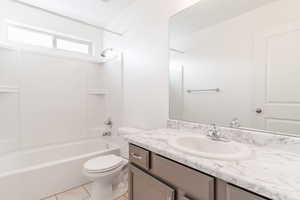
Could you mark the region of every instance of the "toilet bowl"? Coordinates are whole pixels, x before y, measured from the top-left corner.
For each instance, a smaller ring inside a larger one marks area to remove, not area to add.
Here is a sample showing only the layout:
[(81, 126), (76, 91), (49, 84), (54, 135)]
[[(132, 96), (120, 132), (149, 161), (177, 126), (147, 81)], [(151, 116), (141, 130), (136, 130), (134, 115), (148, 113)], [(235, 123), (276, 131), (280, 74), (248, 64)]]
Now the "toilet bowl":
[(113, 196), (112, 185), (114, 180), (116, 179), (123, 169), (125, 169), (128, 162), (128, 161), (118, 156), (114, 155), (104, 155), (106, 156), (102, 156), (94, 158), (86, 162), (83, 167), (83, 173), (89, 180), (93, 181), (92, 185), (91, 200), (113, 200)]

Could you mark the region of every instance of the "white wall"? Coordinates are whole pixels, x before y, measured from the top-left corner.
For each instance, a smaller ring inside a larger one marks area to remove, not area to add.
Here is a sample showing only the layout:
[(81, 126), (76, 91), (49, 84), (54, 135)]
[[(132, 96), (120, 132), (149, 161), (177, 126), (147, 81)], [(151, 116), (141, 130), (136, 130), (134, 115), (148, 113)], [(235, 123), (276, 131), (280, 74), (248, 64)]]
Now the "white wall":
[(123, 37), (117, 40), (113, 40), (111, 35), (104, 34), (104, 46), (114, 46), (120, 49), (124, 52), (124, 59), (123, 102), (122, 119), (121, 125), (126, 126), (132, 126), (140, 128), (148, 129), (165, 127), (168, 116), (168, 90), (169, 86), (168, 79), (168, 75), (169, 63), (168, 58), (169, 54), (168, 47), (168, 21), (170, 16), (197, 1), (195, 0), (155, 0), (151, 1), (145, 0), (139, 0), (132, 4), (133, 5), (111, 24), (110, 28), (124, 33)]
[(97, 56), (101, 50), (102, 44), (102, 31), (89, 26), (84, 25), (62, 18), (42, 11), (19, 4), (9, 0), (1, 0), (0, 5), (0, 41), (6, 41), (6, 30), (5, 21), (8, 20), (38, 28), (43, 29), (46, 31), (56, 32), (57, 34), (61, 34), (68, 35), (86, 40), (92, 41), (94, 43), (95, 53)]
[(204, 123), (215, 123), (228, 126), (230, 122), (233, 118), (238, 117), (243, 126), (256, 128), (252, 121), (255, 116), (255, 104), (254, 99), (255, 81), (255, 69), (253, 57), (253, 48), (255, 35), (278, 25), (290, 23), (294, 21), (300, 21), (300, 14), (299, 12), (300, 2), (295, 0), (282, 0), (267, 5), (217, 25), (201, 30), (190, 35), (185, 46), (188, 47), (184, 55), (176, 55), (176, 57), (181, 57), (181, 63), (184, 67), (184, 84), (185, 90), (192, 89), (220, 88), (222, 92), (218, 93), (184, 94), (184, 111), (182, 119), (190, 121), (196, 121)]
[[(109, 77), (114, 78), (104, 65), (70, 58), (66, 58), (41, 54), (32, 52), (11, 50), (0, 48), (0, 86), (18, 87), (18, 92), (13, 94), (0, 94), (0, 153), (20, 149), (36, 147), (52, 144), (72, 141), (92, 137), (99, 136), (102, 131), (104, 119), (111, 113), (108, 104), (109, 95), (105, 96), (88, 94), (89, 89), (106, 89), (108, 91), (114, 87), (110, 87)], [(0, 40), (5, 42), (6, 34), (5, 20), (10, 20), (27, 25), (67, 35), (92, 41), (97, 49), (96, 53), (98, 56), (102, 45), (102, 31), (91, 27), (80, 24), (37, 10), (14, 3), (11, 1), (4, 0), (0, 2)], [(112, 74), (118, 78), (116, 72)]]

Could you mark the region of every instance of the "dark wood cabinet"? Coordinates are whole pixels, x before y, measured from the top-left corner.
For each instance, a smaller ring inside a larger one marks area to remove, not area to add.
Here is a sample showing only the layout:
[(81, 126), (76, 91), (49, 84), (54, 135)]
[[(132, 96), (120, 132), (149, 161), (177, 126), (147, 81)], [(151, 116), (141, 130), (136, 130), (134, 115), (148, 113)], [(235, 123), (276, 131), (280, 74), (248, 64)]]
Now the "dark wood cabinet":
[(262, 197), (253, 193), (247, 191), (238, 187), (232, 185), (220, 180), (216, 180), (216, 200), (269, 200), (269, 199)]
[(130, 200), (270, 200), (265, 198), (225, 182), (221, 180), (186, 166), (147, 150), (130, 144), (130, 163), (131, 163), (129, 175), (129, 196)]
[(230, 185), (228, 185), (227, 188), (227, 200), (259, 200), (268, 200), (252, 193), (246, 191), (234, 186)]
[(209, 176), (193, 169), (187, 167), (175, 162), (156, 154), (152, 154), (151, 159), (151, 168), (150, 173), (159, 178), (170, 185), (176, 189), (176, 199), (179, 200), (214, 200), (214, 177)]
[(134, 145), (130, 145), (129, 148), (129, 158), (131, 163), (133, 163), (138, 166), (144, 169), (148, 170), (150, 166), (149, 165), (150, 157), (150, 153), (149, 151)]
[(175, 190), (151, 176), (139, 169), (133, 166), (131, 166), (129, 172), (129, 182), (130, 180), (129, 186), (130, 184), (129, 191), (129, 196), (130, 200), (175, 200)]

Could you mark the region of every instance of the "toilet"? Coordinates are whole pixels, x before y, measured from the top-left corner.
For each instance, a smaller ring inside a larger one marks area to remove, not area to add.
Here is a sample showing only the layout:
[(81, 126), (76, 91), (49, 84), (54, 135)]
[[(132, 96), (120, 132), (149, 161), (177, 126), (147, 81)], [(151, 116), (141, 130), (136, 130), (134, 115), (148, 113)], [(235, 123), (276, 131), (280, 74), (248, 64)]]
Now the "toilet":
[(100, 156), (87, 161), (84, 165), (83, 168), (83, 173), (89, 180), (93, 181), (92, 185), (91, 200), (113, 200), (113, 193), (112, 186), (113, 182), (118, 176), (121, 172), (123, 170), (126, 168), (128, 161), (118, 156), (114, 155), (103, 155), (105, 156)]

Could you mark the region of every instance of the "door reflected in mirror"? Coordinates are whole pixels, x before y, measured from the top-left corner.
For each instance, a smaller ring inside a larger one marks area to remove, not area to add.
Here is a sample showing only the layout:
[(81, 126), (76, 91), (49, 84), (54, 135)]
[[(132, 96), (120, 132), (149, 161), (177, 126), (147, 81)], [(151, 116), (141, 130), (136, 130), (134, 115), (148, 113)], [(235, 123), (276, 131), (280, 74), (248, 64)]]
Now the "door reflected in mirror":
[(212, 0), (208, 1), (201, 1), (170, 18), (170, 118), (175, 119), (209, 124), (214, 123), (225, 127), (258, 129), (267, 131), (300, 136), (300, 36), (300, 1), (294, 0), (248, 0), (230, 1)]

